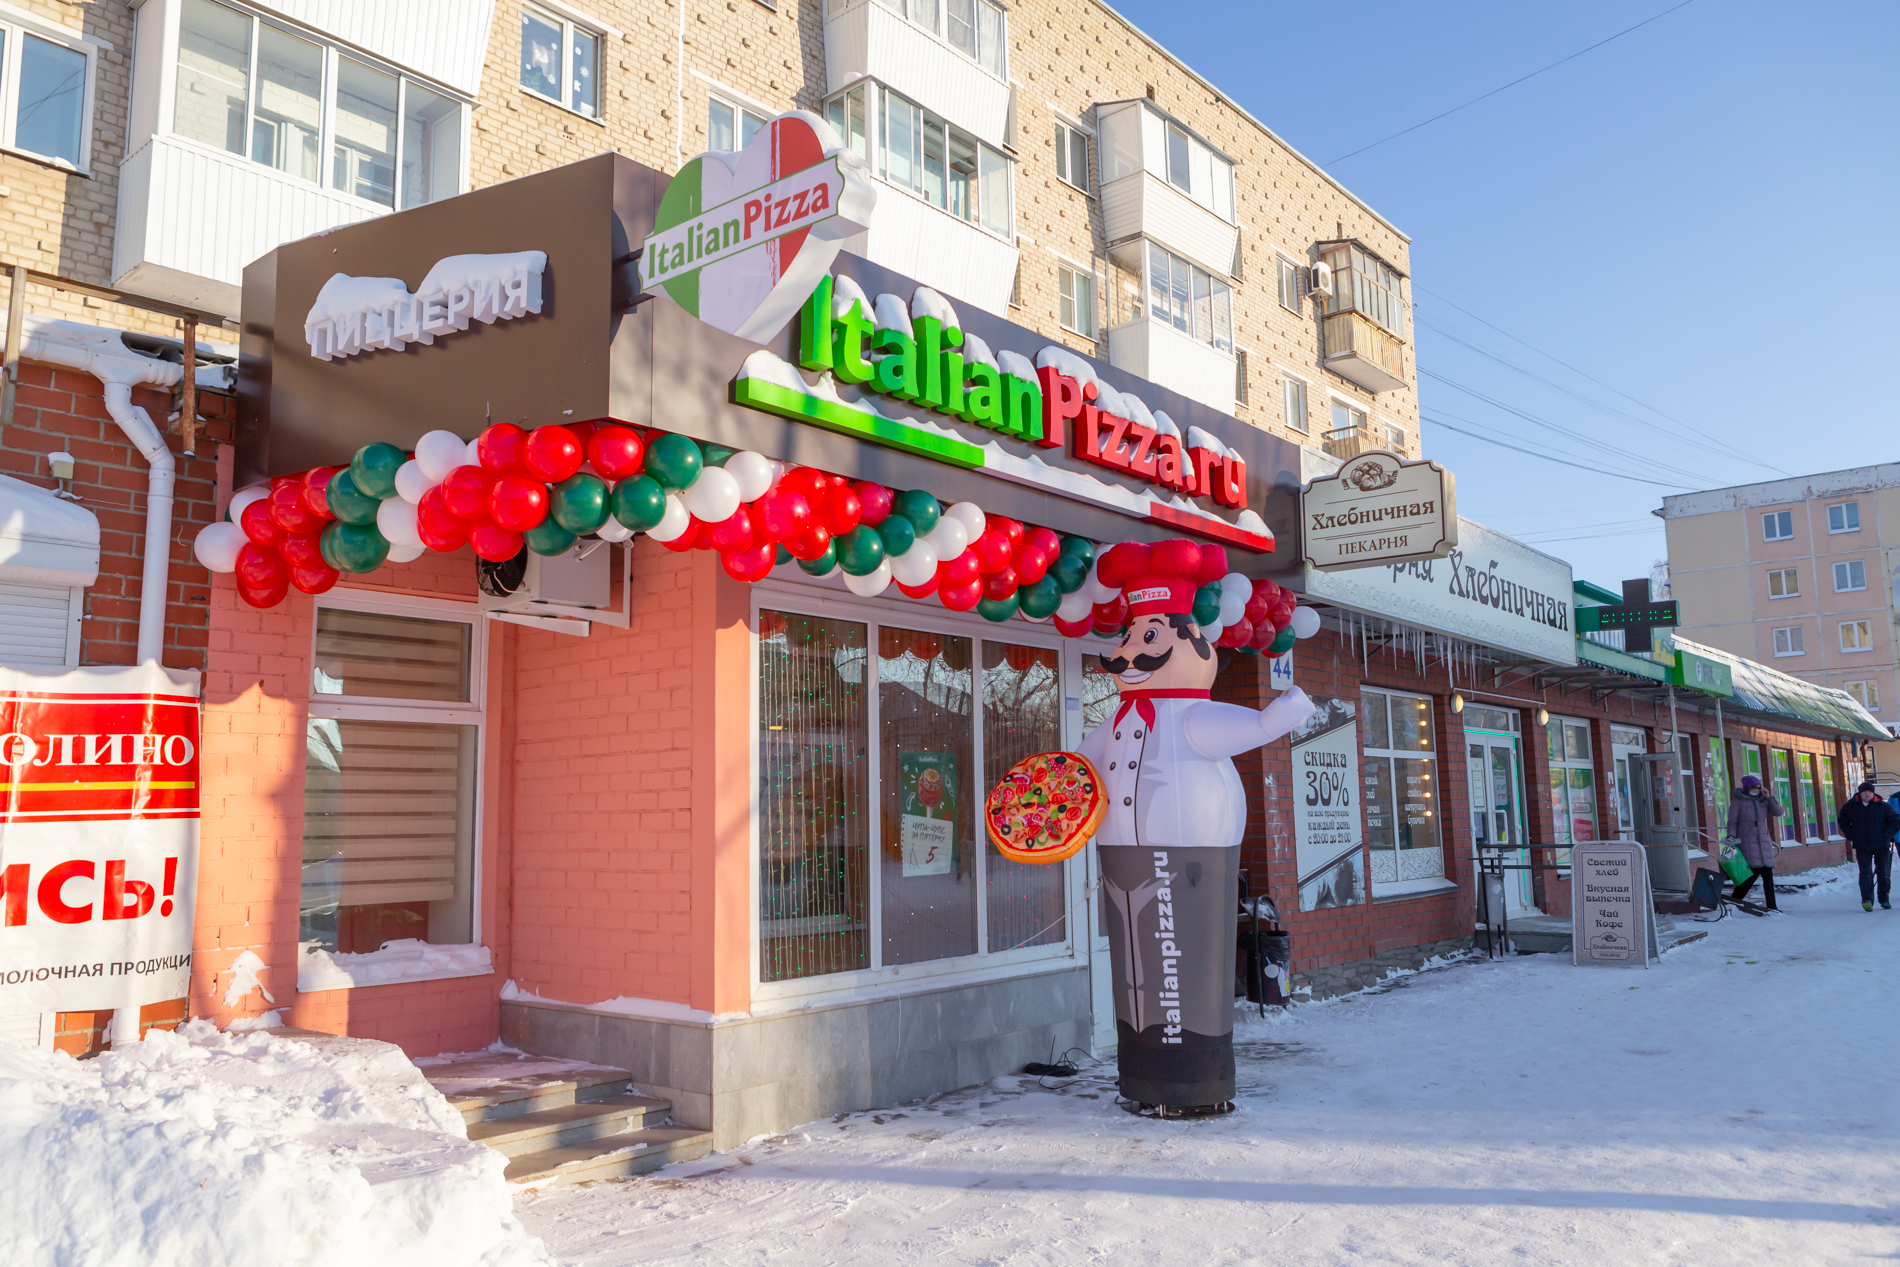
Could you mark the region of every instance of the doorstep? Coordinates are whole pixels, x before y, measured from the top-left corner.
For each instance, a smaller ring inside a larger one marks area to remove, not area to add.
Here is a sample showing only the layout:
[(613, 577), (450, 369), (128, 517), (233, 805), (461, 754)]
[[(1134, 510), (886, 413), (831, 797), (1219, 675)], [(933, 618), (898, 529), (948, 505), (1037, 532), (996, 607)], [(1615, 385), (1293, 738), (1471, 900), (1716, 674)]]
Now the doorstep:
[[(1569, 954), (1572, 948), (1572, 919), (1568, 916), (1541, 915), (1512, 918), (1508, 925), (1508, 937), (1518, 954), (1556, 953)], [(1658, 918), (1656, 925), (1659, 952), (1665, 952), (1677, 946), (1699, 940), (1707, 935), (1704, 929), (1680, 928), (1673, 920)]]

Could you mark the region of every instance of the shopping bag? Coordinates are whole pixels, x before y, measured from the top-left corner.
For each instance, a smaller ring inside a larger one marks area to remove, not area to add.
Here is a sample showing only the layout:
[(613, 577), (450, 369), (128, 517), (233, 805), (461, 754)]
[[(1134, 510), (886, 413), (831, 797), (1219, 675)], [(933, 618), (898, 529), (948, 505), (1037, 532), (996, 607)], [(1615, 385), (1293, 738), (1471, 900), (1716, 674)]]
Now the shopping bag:
[(1721, 857), (1721, 866), (1724, 873), (1735, 884), (1745, 883), (1753, 876), (1753, 869), (1734, 841), (1725, 841), (1722, 846)]

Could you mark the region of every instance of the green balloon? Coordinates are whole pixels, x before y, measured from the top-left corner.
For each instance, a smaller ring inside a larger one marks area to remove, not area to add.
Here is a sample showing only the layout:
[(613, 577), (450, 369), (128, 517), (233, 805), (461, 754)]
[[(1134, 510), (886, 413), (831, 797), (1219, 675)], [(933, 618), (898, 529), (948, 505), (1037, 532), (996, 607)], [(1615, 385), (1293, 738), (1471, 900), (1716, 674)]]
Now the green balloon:
[(781, 566), (795, 558), (784, 545), (780, 544), (776, 548), (774, 566)]
[(1088, 575), (1088, 563), (1076, 554), (1063, 552), (1051, 563), (1044, 579), (1053, 579), (1063, 594), (1072, 593), (1080, 589)]
[(359, 490), (347, 468), (335, 474), (327, 487), (326, 498), (331, 511), (338, 521), (353, 525), (366, 526), (375, 524), (381, 499), (366, 495)]
[(739, 451), (727, 446), (709, 443), (700, 444), (705, 466), (723, 467), (730, 458)]
[(395, 480), (396, 472), (407, 459), (403, 451), (394, 445), (384, 442), (375, 442), (358, 449), (348, 468), (355, 486), (360, 492), (380, 500), (396, 495)]
[(861, 524), (841, 538), (834, 537), (833, 544), (837, 547), (838, 561), (846, 573), (856, 576), (868, 575), (876, 570), (886, 557), (884, 542), (878, 531), (867, 525)]
[(1018, 612), (1020, 590), (1005, 599), (996, 600), (985, 597), (978, 602), (976, 609), (980, 615), (991, 621), (1000, 623), (1009, 619)]
[(1025, 616), (1040, 620), (1054, 615), (1064, 598), (1064, 591), (1052, 575), (1046, 575), (1033, 585), (1018, 588), (1017, 597), (1021, 610)]
[(624, 526), (635, 531), (646, 531), (660, 524), (666, 509), (665, 490), (650, 476), (642, 474), (621, 480), (614, 488), (611, 500), (612, 515)]
[(1081, 561), (1085, 574), (1087, 569), (1093, 562), (1096, 551), (1094, 544), (1084, 537), (1071, 535), (1063, 537), (1059, 550), (1061, 556), (1073, 556)]
[(344, 570), (332, 551), (332, 536), (327, 530), (330, 525), (326, 525), (326, 529), (319, 533), (318, 543), (320, 553), (325, 563), (334, 569), (340, 571)]
[(561, 527), (577, 535), (585, 535), (595, 531), (604, 524), (609, 514), (609, 497), (605, 482), (596, 475), (586, 472), (578, 473), (551, 487), (549, 516)]
[(386, 561), (391, 546), (374, 526), (347, 522), (340, 519), (326, 526), (321, 535), (320, 549), (326, 560), (339, 571), (366, 573), (376, 570)]
[(882, 542), (885, 555), (895, 557), (903, 554), (910, 550), (920, 532), (910, 520), (898, 513), (893, 513), (877, 526), (876, 530)]
[(676, 434), (667, 434), (653, 441), (647, 451), (643, 470), (665, 488), (677, 491), (685, 489), (695, 482), (705, 465), (703, 454), (699, 447), (687, 437)]
[(812, 576), (819, 577), (825, 576), (838, 566), (838, 554), (836, 540), (828, 543), (824, 553), (816, 559), (808, 560), (798, 559), (798, 566)]
[(523, 540), (528, 548), (538, 554), (549, 556), (562, 554), (572, 547), (576, 540), (576, 534), (561, 525), (550, 515), (535, 528), (523, 534)]
[(942, 508), (937, 499), (925, 490), (914, 489), (898, 492), (893, 499), (892, 512), (908, 520), (920, 537), (932, 531), (941, 518)]
[(1192, 617), (1195, 623), (1204, 628), (1218, 621), (1220, 615), (1222, 592), (1218, 583), (1201, 586), (1195, 593), (1192, 608)]
[(1297, 640), (1293, 630), (1289, 627), (1279, 631), (1267, 648), (1269, 654), (1277, 656), (1285, 653), (1291, 650)]

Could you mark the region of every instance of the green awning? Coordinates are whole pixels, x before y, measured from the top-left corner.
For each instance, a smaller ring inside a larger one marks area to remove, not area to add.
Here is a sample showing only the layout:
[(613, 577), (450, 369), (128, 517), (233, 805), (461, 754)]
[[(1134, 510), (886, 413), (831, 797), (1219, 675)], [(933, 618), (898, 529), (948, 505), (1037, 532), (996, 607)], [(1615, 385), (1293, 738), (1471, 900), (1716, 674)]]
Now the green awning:
[(1888, 729), (1846, 692), (1812, 683), (1739, 656), (1672, 635), (1677, 650), (1728, 666), (1733, 678), (1732, 705), (1768, 715), (1785, 717), (1850, 735), (1884, 741), (1893, 738)]
[(1667, 682), (1666, 667), (1650, 659), (1637, 657), (1579, 636), (1577, 640), (1577, 654), (1580, 661), (1658, 682)]

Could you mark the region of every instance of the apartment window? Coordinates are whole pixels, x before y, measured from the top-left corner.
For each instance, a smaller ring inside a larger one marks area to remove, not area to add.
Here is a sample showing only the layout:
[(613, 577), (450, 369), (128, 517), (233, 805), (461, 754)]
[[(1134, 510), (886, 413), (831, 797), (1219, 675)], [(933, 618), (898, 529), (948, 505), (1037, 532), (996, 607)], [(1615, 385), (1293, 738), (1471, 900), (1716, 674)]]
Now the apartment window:
[(708, 149), (714, 151), (730, 151), (744, 149), (767, 120), (761, 115), (713, 96), (709, 101), (708, 136)]
[(1331, 405), (1333, 436), (1339, 436), (1349, 433), (1363, 433), (1367, 430), (1368, 422), (1366, 413), (1343, 402), (1335, 400)]
[(833, 99), (827, 106), (827, 118), (848, 148), (861, 158), (869, 159), (866, 98), (869, 88), (862, 84)]
[(474, 940), (474, 851), (478, 761), (482, 727), (479, 625), (443, 604), (353, 608), (321, 601), (316, 613), (311, 694), (307, 729), (300, 915), (300, 939), (340, 953), (371, 953), (390, 940), (413, 939), (436, 944), (465, 944)]
[(1403, 338), (1405, 331), (1402, 279), (1398, 273), (1356, 244), (1346, 243), (1328, 247), (1322, 253), (1322, 260), (1332, 269), (1334, 290), (1326, 305), (1327, 314), (1355, 311), (1369, 318), (1393, 334)]
[(1178, 188), (1185, 195), (1231, 225), (1235, 220), (1233, 163), (1145, 101), (1096, 112), (1096, 134), (1101, 148), (1098, 156), (1103, 184), (1143, 171)]
[(1858, 531), (1860, 527), (1860, 520), (1857, 501), (1827, 506), (1829, 533), (1840, 533)]
[(1375, 887), (1441, 879), (1444, 875), (1430, 698), (1363, 688), (1362, 705), (1366, 720), (1364, 743), (1364, 813), (1371, 858), (1371, 882)]
[(892, 183), (907, 189), (956, 217), (979, 225), (996, 235), (1007, 238), (1012, 232), (1008, 163), (998, 151), (886, 88), (882, 90), (879, 147), (880, 174)]
[(1288, 376), (1283, 379), (1283, 417), (1285, 425), (1290, 429), (1303, 434), (1309, 431), (1307, 396), (1307, 385), (1304, 381)]
[[(1003, 8), (989, 0), (876, 0), (880, 5), (939, 37), (999, 78), (1007, 78), (1006, 20)], [(850, 0), (830, 0), (828, 11), (834, 15), (847, 7)]]
[(1148, 253), (1148, 284), (1150, 319), (1173, 327), (1224, 352), (1233, 352), (1231, 294), (1227, 285), (1204, 270), (1150, 242)]
[(1772, 632), (1774, 653), (1776, 657), (1805, 655), (1803, 627), (1791, 627), (1775, 628)]
[(1243, 349), (1236, 349), (1235, 353), (1236, 367), (1235, 400), (1237, 406), (1248, 405), (1248, 352)]
[(1062, 327), (1091, 339), (1095, 338), (1095, 280), (1092, 273), (1064, 264), (1058, 264), (1059, 305), (1059, 322)]
[(1090, 190), (1089, 138), (1087, 133), (1061, 120), (1056, 120), (1055, 127), (1056, 165), (1058, 178), (1086, 193)]
[(1787, 540), (1793, 538), (1792, 512), (1785, 511), (1765, 513), (1762, 517), (1763, 531), (1763, 541)]
[(321, 158), (326, 108), (332, 113), (328, 185), (337, 191), (387, 207), (412, 207), (457, 194), (462, 188), (464, 104), (403, 75), (364, 62), (212, 0), (185, 0), (181, 12), (173, 132), (315, 184), (325, 178)]
[(1799, 596), (1797, 568), (1769, 570), (1768, 575), (1768, 594), (1771, 599), (1776, 599)]
[(526, 6), (522, 10), (520, 81), (522, 87), (591, 119), (600, 117), (599, 91), (601, 35), (562, 17)]
[(1872, 650), (1871, 622), (1866, 620), (1840, 622), (1839, 628), (1840, 649), (1844, 652), (1854, 652)]
[(89, 136), (95, 65), (93, 46), (52, 24), (31, 26), (0, 21), (0, 65), (5, 67), (0, 83), (0, 143), (82, 171), (89, 167)]
[(1865, 680), (1846, 682), (1843, 689), (1870, 713), (1877, 713), (1880, 706), (1877, 680)]
[(1276, 258), (1277, 272), (1277, 298), (1281, 306), (1296, 314), (1301, 311), (1300, 269), (1297, 264), (1280, 255)]
[(1866, 589), (1865, 566), (1861, 560), (1833, 563), (1834, 592), (1862, 591)]
[(1384, 426), (1385, 442), (1387, 448), (1394, 452), (1404, 454), (1407, 441), (1407, 434), (1403, 428), (1389, 423)]

